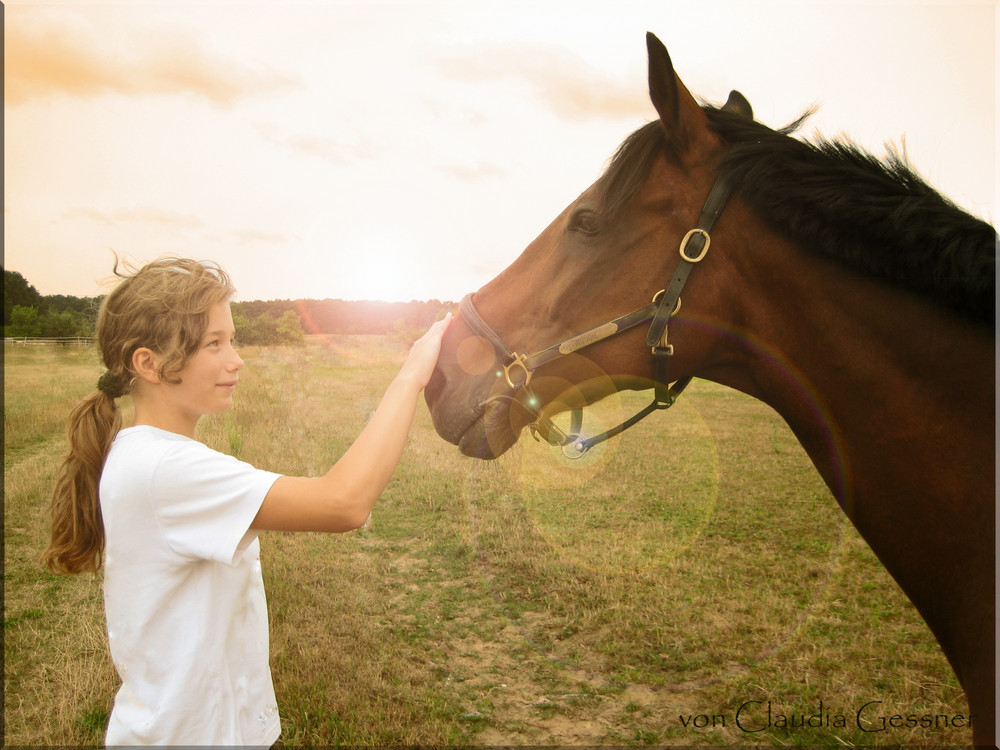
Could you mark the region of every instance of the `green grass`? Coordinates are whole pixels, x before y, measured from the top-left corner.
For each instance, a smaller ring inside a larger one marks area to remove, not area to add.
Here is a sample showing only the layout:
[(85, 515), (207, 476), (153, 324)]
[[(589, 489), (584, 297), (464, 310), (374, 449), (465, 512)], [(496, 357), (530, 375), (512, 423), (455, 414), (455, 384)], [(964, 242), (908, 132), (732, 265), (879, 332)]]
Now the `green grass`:
[[(271, 624), (272, 669), (283, 723), (282, 745), (827, 744), (963, 744), (971, 739), (968, 728), (900, 728), (869, 735), (858, 728), (854, 713), (868, 701), (882, 701), (885, 714), (966, 714), (964, 697), (926, 626), (836, 506), (787, 427), (769, 408), (733, 391), (697, 381), (671, 411), (653, 417), (576, 464), (527, 437), (507, 456), (492, 464), (467, 460), (437, 437), (422, 406), (401, 464), (366, 529), (347, 535), (265, 533), (261, 542)], [(56, 468), (65, 449), (64, 424), (71, 403), (93, 386), (100, 371), (90, 350), (22, 347), (5, 351), (5, 745), (99, 744), (117, 682), (106, 651), (100, 577), (52, 577), (37, 562), (47, 534), (46, 509)], [(405, 347), (389, 338), (333, 337), (302, 348), (246, 349), (247, 366), (231, 413), (202, 421), (200, 439), (263, 468), (291, 474), (323, 473), (358, 434), (405, 355)], [(823, 711), (847, 717), (846, 726), (738, 728), (734, 716), (751, 700), (793, 719)], [(587, 423), (608, 422), (645, 401), (646, 394), (627, 394), (590, 410)]]

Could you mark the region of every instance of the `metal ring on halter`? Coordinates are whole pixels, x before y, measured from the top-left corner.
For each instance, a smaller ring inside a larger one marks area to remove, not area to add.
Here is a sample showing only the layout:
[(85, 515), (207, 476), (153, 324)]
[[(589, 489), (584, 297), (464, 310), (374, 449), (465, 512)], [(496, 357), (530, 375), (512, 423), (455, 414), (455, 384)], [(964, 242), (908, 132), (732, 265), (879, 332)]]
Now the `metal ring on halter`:
[(588, 452), (590, 447), (582, 435), (576, 434), (569, 436), (569, 441), (562, 446), (562, 453), (567, 459), (574, 460), (580, 458)]
[[(510, 388), (515, 389), (526, 387), (531, 380), (532, 372), (527, 367), (525, 363), (527, 355), (523, 354), (515, 354), (513, 360), (508, 364), (503, 366), (504, 376)], [(516, 366), (519, 366), (525, 374), (525, 378), (522, 384), (516, 384), (512, 381), (510, 373), (511, 369)]]
[[(682, 301), (679, 296), (673, 310), (670, 314), (670, 318), (676, 316), (680, 310), (682, 305)], [(657, 303), (661, 297), (665, 294), (665, 289), (661, 289), (654, 295), (652, 299), (652, 303)]]

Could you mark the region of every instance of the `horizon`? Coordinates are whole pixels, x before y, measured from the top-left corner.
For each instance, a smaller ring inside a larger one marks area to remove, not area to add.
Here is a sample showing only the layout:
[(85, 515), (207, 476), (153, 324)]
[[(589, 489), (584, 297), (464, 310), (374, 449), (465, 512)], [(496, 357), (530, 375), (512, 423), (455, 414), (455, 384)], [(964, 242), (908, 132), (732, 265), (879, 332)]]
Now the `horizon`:
[[(317, 302), (341, 302), (392, 305), (427, 304), (436, 302), (445, 305), (458, 305), (456, 300), (433, 298), (423, 299), (397, 300), (363, 299), (348, 299), (337, 297), (316, 298), (308, 297), (287, 298), (262, 298), (243, 300), (232, 300), (231, 304)], [(22, 272), (3, 266), (3, 270), (17, 273), (26, 281), (30, 288), (34, 288), (43, 299), (49, 297), (64, 297), (72, 299), (88, 300), (97, 299), (107, 292), (85, 296), (75, 295), (58, 292), (52, 293), (45, 293), (38, 289)]]
[(604, 3), (555, 0), (541, 4), (409, 0), (391, 4), (338, 0), (262, 4), (186, 3), (13, 0), (5, 4), (5, 268), (19, 271), (44, 295), (98, 296), (113, 266), (113, 253), (140, 264), (167, 254), (216, 260), (232, 275), (241, 300), (328, 299), (388, 301), (459, 299), (499, 274), (598, 175), (624, 137), (656, 116), (646, 89), (646, 31), (665, 42), (678, 73), (695, 96), (721, 104), (733, 88), (747, 96), (759, 121), (780, 128), (814, 105), (819, 107), (799, 137), (846, 138), (880, 158), (889, 144), (901, 149), (926, 182), (968, 212), (992, 223), (997, 215), (997, 4), (986, 0), (922, 2), (915, 0), (780, 0), (752, 6), (740, 0), (622, 0), (612, 8)]

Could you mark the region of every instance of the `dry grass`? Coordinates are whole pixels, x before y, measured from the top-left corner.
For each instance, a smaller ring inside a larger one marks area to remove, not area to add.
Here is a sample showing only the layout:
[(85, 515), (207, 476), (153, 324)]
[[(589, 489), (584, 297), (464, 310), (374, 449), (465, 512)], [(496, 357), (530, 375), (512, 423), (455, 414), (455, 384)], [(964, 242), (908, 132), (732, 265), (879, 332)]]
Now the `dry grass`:
[[(837, 508), (784, 423), (764, 406), (730, 390), (697, 382), (671, 412), (652, 418), (577, 465), (527, 439), (510, 456), (489, 465), (464, 459), (434, 434), (426, 410), (421, 409), (406, 453), (367, 530), (348, 535), (265, 534), (261, 541), (272, 633), (272, 666), (287, 745), (576, 744), (963, 744), (971, 736), (966, 728), (903, 728), (868, 734), (857, 727), (856, 711), (868, 701), (882, 701), (882, 714), (964, 715), (965, 699), (925, 625)], [(99, 742), (116, 683), (105, 649), (99, 579), (51, 577), (36, 564), (47, 531), (44, 513), (63, 442), (63, 421), (73, 398), (89, 389), (99, 373), (90, 353), (51, 349), (7, 351), (5, 422), (5, 744), (91, 744)], [(301, 349), (250, 349), (237, 404), (230, 414), (204, 421), (201, 437), (211, 445), (263, 467), (289, 474), (324, 472), (360, 430), (405, 353), (405, 347), (385, 339), (339, 337)], [(768, 700), (773, 712), (805, 727), (764, 726)], [(587, 418), (612, 421), (621, 407), (612, 400)], [(628, 394), (624, 409), (643, 402), (644, 395)], [(821, 727), (803, 722), (819, 712)]]

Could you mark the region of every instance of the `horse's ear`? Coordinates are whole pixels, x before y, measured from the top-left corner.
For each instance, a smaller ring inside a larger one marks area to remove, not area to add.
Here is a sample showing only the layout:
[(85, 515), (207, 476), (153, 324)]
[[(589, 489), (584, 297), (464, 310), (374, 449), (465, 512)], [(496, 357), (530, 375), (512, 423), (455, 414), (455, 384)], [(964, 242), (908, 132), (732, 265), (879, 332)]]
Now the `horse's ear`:
[(678, 155), (693, 145), (693, 141), (698, 139), (699, 135), (707, 130), (707, 118), (698, 104), (676, 74), (666, 48), (654, 34), (647, 32), (646, 38), (647, 42), (649, 75), (649, 89), (652, 102), (660, 117), (661, 124), (666, 132), (671, 149)]
[(721, 109), (728, 112), (739, 115), (749, 120), (753, 120), (753, 114), (751, 105), (745, 97), (738, 91), (732, 90), (729, 95), (727, 102), (723, 105)]

